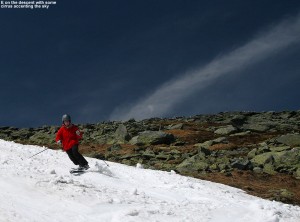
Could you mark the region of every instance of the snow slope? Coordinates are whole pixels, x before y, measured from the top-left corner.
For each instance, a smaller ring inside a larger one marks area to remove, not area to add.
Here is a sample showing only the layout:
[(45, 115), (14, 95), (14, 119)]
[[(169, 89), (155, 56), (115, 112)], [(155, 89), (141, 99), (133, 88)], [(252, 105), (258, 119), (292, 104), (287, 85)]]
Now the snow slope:
[(106, 167), (104, 163), (100, 160), (88, 158), (92, 170), (79, 176), (70, 175), (69, 170), (73, 166), (66, 154), (60, 151), (48, 150), (30, 159), (27, 158), (44, 149), (43, 147), (23, 145), (0, 140), (0, 221), (21, 222), (48, 222), (94, 222), (117, 221), (127, 222), (132, 221), (169, 221), (176, 222), (199, 221), (203, 222), (207, 221), (238, 222), (244, 221), (263, 222), (277, 222), (281, 221), (300, 222), (300, 207), (265, 200), (245, 194), (242, 190), (219, 184), (178, 175), (172, 172), (155, 171), (113, 163), (109, 163), (110, 167)]

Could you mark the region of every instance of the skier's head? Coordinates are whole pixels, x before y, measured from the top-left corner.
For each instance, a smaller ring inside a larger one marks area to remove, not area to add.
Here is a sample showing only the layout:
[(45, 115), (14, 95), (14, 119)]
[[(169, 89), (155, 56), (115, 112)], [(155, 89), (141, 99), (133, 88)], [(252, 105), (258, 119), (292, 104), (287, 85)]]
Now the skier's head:
[(65, 125), (69, 125), (71, 122), (71, 116), (67, 114), (64, 114), (62, 117), (62, 123)]

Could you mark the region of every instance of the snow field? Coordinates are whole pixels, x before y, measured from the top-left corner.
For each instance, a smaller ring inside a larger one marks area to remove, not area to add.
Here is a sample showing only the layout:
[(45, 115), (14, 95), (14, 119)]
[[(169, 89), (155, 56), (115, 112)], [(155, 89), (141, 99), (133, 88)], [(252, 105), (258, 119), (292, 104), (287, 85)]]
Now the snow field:
[(170, 221), (174, 222), (201, 221), (213, 221), (232, 222), (236, 221), (257, 222), (300, 222), (300, 207), (267, 200), (248, 195), (244, 191), (224, 185), (182, 176), (178, 175), (174, 172), (166, 172), (143, 169), (141, 165), (132, 167), (109, 162), (109, 168), (100, 160), (87, 158), (91, 167), (89, 171), (79, 176), (72, 175), (68, 172), (74, 166), (68, 158), (67, 154), (61, 151), (47, 150), (29, 159), (29, 157), (44, 149), (44, 147), (22, 145), (11, 142), (0, 140), (0, 222), (29, 221), (63, 222), (67, 221), (78, 222), (120, 221), (124, 222), (135, 221)]

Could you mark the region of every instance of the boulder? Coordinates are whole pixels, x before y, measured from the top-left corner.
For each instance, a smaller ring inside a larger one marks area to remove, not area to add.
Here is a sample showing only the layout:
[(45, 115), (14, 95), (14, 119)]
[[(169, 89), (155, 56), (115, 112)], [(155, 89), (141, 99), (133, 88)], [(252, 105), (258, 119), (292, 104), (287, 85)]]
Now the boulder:
[(116, 143), (124, 143), (130, 140), (131, 138), (129, 134), (125, 125), (124, 124), (120, 124), (116, 130), (114, 136), (114, 140), (115, 138)]
[(198, 143), (194, 145), (195, 147), (200, 148), (204, 148), (208, 149), (212, 144), (213, 146), (213, 141), (207, 141), (203, 143)]
[(283, 135), (277, 138), (276, 141), (276, 142), (287, 145), (293, 147), (300, 146), (300, 135), (298, 134), (286, 134), (288, 135)]
[(239, 114), (232, 117), (234, 118), (231, 119), (231, 123), (235, 126), (240, 126), (244, 124), (246, 120), (246, 116), (244, 115)]
[(231, 163), (231, 167), (234, 168), (241, 170), (247, 170), (252, 168), (252, 166), (251, 162), (247, 159), (238, 159), (236, 160)]
[(292, 148), (289, 146), (278, 146), (280, 147), (271, 146), (270, 149), (272, 152), (278, 152), (290, 150)]
[(210, 150), (203, 147), (199, 147), (201, 148), (198, 148), (198, 152), (199, 154), (202, 153), (206, 156), (211, 154), (211, 151)]
[(269, 163), (265, 164), (263, 168), (263, 172), (270, 175), (274, 175), (278, 172), (276, 172), (273, 165)]
[(244, 130), (247, 130), (255, 132), (265, 132), (269, 130), (271, 128), (270, 125), (266, 124), (252, 123), (248, 124), (244, 124), (243, 127)]
[(287, 168), (292, 168), (297, 166), (300, 165), (300, 148), (294, 148), (291, 150), (279, 152), (275, 152), (273, 153), (274, 163), (275, 166), (283, 166)]
[(259, 166), (259, 167), (263, 166), (268, 163), (273, 163), (274, 161), (273, 153), (271, 152), (266, 153), (260, 154), (254, 157), (251, 161), (251, 162), (253, 165), (254, 166)]
[(214, 131), (215, 134), (226, 135), (233, 133), (237, 131), (237, 129), (231, 125), (228, 125), (228, 126), (220, 128)]
[(177, 124), (173, 125), (173, 124), (166, 127), (166, 129), (170, 130), (177, 129), (182, 129), (183, 127), (183, 123), (181, 123)]
[(180, 164), (177, 167), (176, 165), (176, 170), (181, 173), (192, 173), (204, 171), (208, 169), (209, 165), (206, 161), (204, 156), (201, 154), (197, 154), (193, 156), (192, 157), (185, 160)]
[(172, 134), (168, 134), (161, 131), (145, 131), (143, 132), (142, 132), (137, 136), (133, 138), (130, 142), (131, 144), (136, 145), (149, 145), (166, 144), (170, 144), (176, 140)]
[(257, 153), (257, 148), (255, 148), (251, 150), (247, 155), (248, 158), (251, 159), (255, 157)]
[(143, 157), (147, 159), (155, 158), (156, 156), (154, 152), (152, 150), (148, 149), (144, 152), (142, 152), (142, 157)]

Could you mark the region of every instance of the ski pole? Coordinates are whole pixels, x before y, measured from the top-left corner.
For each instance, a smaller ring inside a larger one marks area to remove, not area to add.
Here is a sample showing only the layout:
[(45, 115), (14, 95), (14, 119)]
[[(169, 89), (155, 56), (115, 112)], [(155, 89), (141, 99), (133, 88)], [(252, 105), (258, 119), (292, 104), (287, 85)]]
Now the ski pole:
[(107, 161), (101, 160), (106, 164), (109, 168), (109, 165), (105, 162)]
[(39, 152), (28, 158), (28, 159), (32, 158), (32, 157), (37, 155), (47, 150), (48, 149), (50, 148), (45, 148), (45, 149)]

